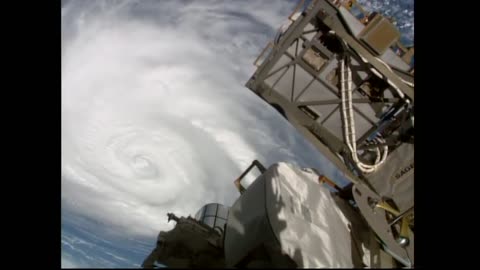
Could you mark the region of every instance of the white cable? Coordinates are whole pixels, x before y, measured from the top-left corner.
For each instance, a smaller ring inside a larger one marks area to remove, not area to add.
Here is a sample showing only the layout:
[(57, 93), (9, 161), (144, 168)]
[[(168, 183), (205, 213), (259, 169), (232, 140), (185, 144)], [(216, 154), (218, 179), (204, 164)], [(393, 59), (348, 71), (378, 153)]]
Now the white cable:
[[(377, 57), (375, 57), (376, 59), (386, 67), (393, 73), (394, 73), (390, 66), (385, 62), (381, 59)], [(414, 84), (405, 80), (400, 77), (399, 78), (400, 80), (406, 84), (412, 87), (414, 87)]]
[[(403, 92), (397, 87), (397, 85), (387, 78), (387, 82), (397, 93), (402, 99), (406, 99), (406, 101), (409, 105), (410, 104), (410, 100), (405, 98), (405, 96)], [(379, 71), (377, 71), (374, 67), (370, 67), (370, 71), (380, 78), (383, 78)], [(393, 73), (393, 72), (389, 66), (389, 65), (377, 57), (375, 57), (379, 62), (383, 64)], [(404, 80), (402, 78), (398, 77), (401, 81), (412, 87), (414, 87), (414, 84)], [(363, 57), (357, 52), (361, 60), (366, 64), (370, 64), (367, 59), (366, 59)]]
[[(388, 155), (388, 146), (384, 145), (381, 152), (379, 147), (375, 148), (376, 156), (374, 164), (371, 165), (361, 162), (358, 157), (356, 142), (355, 126), (352, 99), (352, 77), (351, 70), (345, 58), (340, 63), (341, 83), (342, 115), (345, 121), (344, 132), (347, 145), (351, 153), (353, 161), (362, 172), (367, 173), (371, 173), (375, 171), (385, 162)], [(387, 78), (387, 83), (394, 89), (403, 100), (404, 98), (409, 105), (411, 101), (407, 98), (406, 98), (404, 93), (391, 81)], [(373, 66), (369, 69), (380, 78), (384, 78)], [(380, 59), (376, 58), (384, 65), (393, 73), (393, 72), (389, 65)], [(378, 143), (385, 143), (384, 139), (378, 137), (374, 139)], [(414, 88), (414, 84), (408, 82), (399, 77), (401, 81)], [(364, 63), (369, 64), (369, 63), (362, 55), (358, 54)], [(344, 43), (346, 49), (348, 45), (344, 39), (339, 39)], [(345, 79), (345, 67), (347, 74), (347, 79)], [(329, 32), (335, 34), (334, 30)], [(345, 83), (347, 83), (347, 87), (345, 87)]]
[[(388, 146), (383, 146), (383, 155), (381, 152), (379, 147), (375, 148), (376, 154), (376, 159), (374, 165), (365, 164), (359, 160), (356, 145), (356, 137), (352, 98), (352, 79), (351, 70), (349, 66), (345, 63), (345, 59), (340, 62), (341, 88), (342, 114), (345, 122), (344, 129), (346, 143), (351, 153), (353, 159), (355, 163), (360, 170), (365, 173), (370, 173), (375, 171), (380, 165), (384, 163), (388, 154)], [(384, 140), (379, 138), (375, 138), (376, 141), (380, 143), (384, 142)], [(347, 77), (345, 80), (345, 69), (346, 68)], [(347, 87), (345, 87), (345, 83), (347, 83)]]

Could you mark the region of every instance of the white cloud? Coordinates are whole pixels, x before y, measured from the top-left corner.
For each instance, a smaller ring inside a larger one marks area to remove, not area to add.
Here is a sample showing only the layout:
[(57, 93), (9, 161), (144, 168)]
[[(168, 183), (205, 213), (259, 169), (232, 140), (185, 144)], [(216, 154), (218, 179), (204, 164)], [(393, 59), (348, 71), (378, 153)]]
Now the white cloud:
[(82, 268), (86, 267), (86, 266), (80, 263), (72, 261), (71, 258), (67, 257), (66, 256), (62, 254), (61, 261), (61, 268)]

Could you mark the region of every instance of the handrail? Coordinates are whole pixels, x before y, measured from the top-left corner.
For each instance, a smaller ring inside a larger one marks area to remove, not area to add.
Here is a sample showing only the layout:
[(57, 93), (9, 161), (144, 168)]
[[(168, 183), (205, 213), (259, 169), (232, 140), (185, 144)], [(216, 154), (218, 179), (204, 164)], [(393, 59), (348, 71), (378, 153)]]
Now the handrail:
[(241, 194), (246, 190), (241, 184), (241, 181), (251, 169), (256, 165), (262, 175), (266, 170), (266, 169), (258, 160), (254, 160), (250, 166), (233, 182)]
[(258, 62), (261, 57), (262, 57), (265, 52), (266, 52), (267, 48), (272, 47), (273, 49), (273, 44), (271, 40), (267, 45), (261, 52), (257, 58), (255, 60), (253, 64), (257, 67), (259, 67)]
[(293, 11), (292, 12), (288, 17), (289, 20), (292, 21), (293, 21), (292, 16), (293, 18), (293, 15), (297, 12), (301, 5), (303, 5), (305, 1), (304, 0), (300, 0)]

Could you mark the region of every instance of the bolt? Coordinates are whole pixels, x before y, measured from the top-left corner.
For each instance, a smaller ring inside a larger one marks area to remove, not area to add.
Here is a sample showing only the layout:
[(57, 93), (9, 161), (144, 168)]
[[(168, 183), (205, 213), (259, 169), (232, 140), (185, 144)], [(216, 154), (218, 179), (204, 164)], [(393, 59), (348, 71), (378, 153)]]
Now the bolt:
[(400, 237), (397, 239), (397, 243), (402, 247), (406, 247), (409, 243), (409, 239), (405, 237)]

